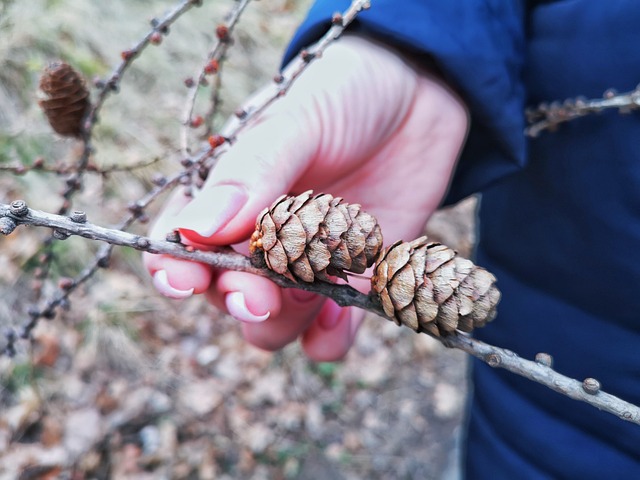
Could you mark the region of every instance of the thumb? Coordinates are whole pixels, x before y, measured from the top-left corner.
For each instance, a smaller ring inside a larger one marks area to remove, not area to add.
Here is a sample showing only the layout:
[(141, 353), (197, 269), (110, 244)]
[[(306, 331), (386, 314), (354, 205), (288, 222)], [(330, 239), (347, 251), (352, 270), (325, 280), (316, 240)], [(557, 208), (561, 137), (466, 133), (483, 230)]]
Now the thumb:
[(229, 245), (245, 240), (254, 228), (256, 217), (264, 207), (271, 204), (275, 198), (289, 191), (311, 162), (317, 148), (312, 126), (303, 119), (308, 116), (282, 112), (267, 114), (260, 118), (258, 123), (243, 133), (229, 151), (222, 155), (204, 187), (195, 193), (193, 200), (177, 215), (175, 227), (180, 229), (182, 234), (193, 242), (212, 245)]

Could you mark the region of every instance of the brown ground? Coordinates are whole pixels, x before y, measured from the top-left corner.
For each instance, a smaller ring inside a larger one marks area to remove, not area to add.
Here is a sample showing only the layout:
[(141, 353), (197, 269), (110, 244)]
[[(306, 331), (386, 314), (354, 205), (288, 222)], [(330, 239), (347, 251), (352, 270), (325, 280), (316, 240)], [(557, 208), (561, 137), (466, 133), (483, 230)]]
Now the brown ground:
[[(465, 356), (445, 349), (437, 342), (377, 318), (368, 318), (352, 351), (343, 363), (312, 364), (294, 344), (275, 354), (263, 353), (242, 341), (237, 323), (194, 298), (178, 304), (155, 295), (135, 253), (119, 250), (113, 266), (72, 297), (71, 309), (38, 326), (31, 346), (21, 342), (17, 358), (0, 357), (0, 479), (107, 478), (127, 479), (297, 478), (306, 479), (456, 479), (456, 441), (465, 402)], [(0, 116), (0, 164), (29, 163), (38, 154), (52, 162), (73, 160), (78, 153), (75, 143), (52, 136), (34, 102), (38, 71), (51, 59), (62, 57), (76, 65), (88, 77), (107, 74), (119, 55), (147, 30), (146, 21), (170, 6), (171, 2), (99, 2), (0, 2), (0, 37), (11, 39), (0, 46)], [(159, 155), (165, 159), (157, 169), (176, 170), (166, 154), (175, 147), (184, 97), (183, 79), (194, 73), (206, 52), (214, 25), (229, 5), (212, 6), (206, 5), (176, 26), (161, 47), (154, 47), (130, 72), (130, 80), (104, 111), (96, 140), (96, 161), (104, 165), (132, 163)], [(248, 12), (225, 71), (225, 108), (231, 112), (246, 94), (274, 74), (282, 46), (303, 13), (295, 2), (264, 0)], [(34, 265), (30, 261), (46, 232), (20, 232), (0, 240), (0, 326), (23, 324)], [(115, 222), (127, 202), (146, 190), (151, 170), (89, 179), (77, 203), (97, 224)], [(23, 177), (0, 173), (0, 198), (5, 201), (21, 197), (37, 208), (56, 209), (63, 180), (52, 175), (29, 174)], [(470, 227), (474, 204), (469, 200), (452, 212), (436, 215), (429, 229), (451, 246), (467, 254), (473, 239)], [(52, 275), (73, 275), (80, 269), (95, 247), (73, 238), (60, 244)]]

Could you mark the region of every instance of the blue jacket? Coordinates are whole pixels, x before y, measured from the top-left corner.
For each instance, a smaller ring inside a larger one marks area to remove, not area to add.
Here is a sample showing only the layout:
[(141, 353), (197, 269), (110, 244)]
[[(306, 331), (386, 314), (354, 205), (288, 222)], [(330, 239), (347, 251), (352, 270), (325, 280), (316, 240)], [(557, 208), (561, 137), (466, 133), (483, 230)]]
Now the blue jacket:
[[(372, 8), (360, 15), (354, 28), (410, 51), (417, 58), (433, 61), (466, 101), (472, 112), (472, 129), (447, 198), (452, 202), (477, 191), (483, 193), (477, 262), (497, 275), (503, 295), (497, 320), (477, 333), (479, 338), (532, 359), (538, 351), (552, 354), (556, 370), (575, 379), (598, 378), (606, 391), (640, 406), (640, 147), (640, 112), (624, 115), (612, 112), (580, 118), (527, 142), (524, 135), (524, 106), (579, 96), (600, 97), (607, 88), (630, 91), (640, 82), (640, 3), (636, 0), (445, 0), (372, 0)], [(465, 468), (468, 479), (621, 479), (640, 478), (640, 427), (504, 371), (476, 362), (473, 371), (475, 390), (469, 416)], [(327, 28), (332, 12), (345, 10), (349, 0), (319, 0), (291, 44), (289, 56), (319, 37)]]

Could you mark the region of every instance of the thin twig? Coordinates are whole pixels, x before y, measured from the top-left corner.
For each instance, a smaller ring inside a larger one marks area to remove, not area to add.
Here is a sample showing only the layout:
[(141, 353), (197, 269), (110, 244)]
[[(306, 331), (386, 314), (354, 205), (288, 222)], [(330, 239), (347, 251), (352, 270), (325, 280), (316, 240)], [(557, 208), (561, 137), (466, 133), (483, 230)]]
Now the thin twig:
[[(201, 251), (185, 245), (133, 234), (114, 229), (110, 229), (86, 222), (80, 222), (71, 218), (30, 209), (18, 201), (9, 205), (0, 203), (0, 232), (9, 234), (20, 225), (27, 225), (52, 228), (59, 238), (74, 235), (115, 245), (125, 246), (155, 254), (165, 254), (173, 257), (207, 264), (223, 269), (247, 272), (268, 278), (281, 287), (302, 289), (320, 294), (332, 299), (342, 306), (354, 306), (390, 320), (374, 297), (360, 292), (349, 286), (322, 282), (296, 283), (270, 270), (253, 266), (247, 256), (225, 249), (221, 251)], [(462, 334), (439, 338), (446, 346), (463, 350), (493, 367), (499, 367), (543, 385), (573, 399), (585, 402), (599, 409), (615, 415), (624, 420), (640, 425), (640, 408), (601, 390), (598, 382), (593, 379), (585, 379), (582, 383), (558, 373), (547, 364), (526, 360), (508, 350), (490, 345)]]
[(190, 79), (188, 92), (183, 117), (181, 133), (181, 142), (182, 152), (185, 157), (190, 156), (189, 141), (189, 132), (192, 127), (200, 125), (194, 125), (192, 117), (196, 99), (199, 87), (204, 83), (207, 75), (217, 76), (218, 71), (222, 63), (224, 57), (231, 43), (231, 35), (244, 10), (251, 0), (240, 0), (235, 4), (233, 9), (227, 17), (227, 21), (216, 28), (216, 41), (210, 50), (206, 58), (205, 64), (199, 69), (195, 79)]
[[(464, 335), (458, 335), (446, 338), (443, 342), (446, 346), (459, 349), (483, 361), (492, 367), (505, 369), (511, 372), (546, 386), (551, 389), (576, 400), (585, 402), (599, 409), (615, 415), (624, 420), (640, 425), (640, 408), (615, 396), (601, 390), (599, 384), (595, 379), (589, 378), (581, 382), (560, 374), (544, 361), (538, 362), (523, 359), (512, 351), (493, 346)], [(537, 354), (543, 358), (550, 358), (545, 354)]]
[(222, 79), (223, 67), (224, 63), (220, 63), (218, 70), (213, 80), (214, 83), (211, 89), (209, 107), (204, 116), (204, 124), (206, 129), (204, 136), (207, 137), (213, 134), (214, 130), (214, 124), (215, 118), (218, 113), (221, 102), (220, 93), (223, 84)]
[(254, 103), (246, 106), (242, 109), (237, 111), (235, 117), (229, 120), (220, 133), (232, 141), (238, 133), (244, 129), (251, 121), (263, 112), (274, 102), (285, 95), (295, 81), (313, 61), (320, 58), (328, 46), (341, 36), (346, 28), (357, 16), (361, 11), (370, 8), (370, 0), (354, 0), (348, 8), (342, 13), (334, 13), (332, 20), (332, 26), (315, 44), (300, 52), (285, 68), (280, 74), (275, 77), (272, 83), (262, 90), (258, 96), (253, 99)]
[(123, 76), (134, 61), (151, 42), (154, 35), (168, 34), (169, 26), (190, 9), (201, 4), (201, 0), (183, 0), (161, 19), (151, 23), (153, 28), (132, 48), (121, 53), (122, 60), (106, 81), (102, 82), (97, 98), (91, 107), (84, 120), (81, 138), (83, 143), (83, 150), (76, 165), (76, 171), (66, 180), (67, 187), (62, 196), (65, 200), (65, 205), (61, 208), (60, 213), (65, 213), (69, 210), (71, 197), (82, 187), (82, 175), (86, 169), (94, 149), (91, 141), (93, 129), (98, 120), (98, 115), (105, 101), (111, 93), (117, 92)]
[[(161, 19), (152, 20), (152, 29), (132, 48), (121, 53), (122, 60), (106, 81), (98, 81), (99, 91), (97, 98), (90, 108), (84, 119), (81, 136), (83, 147), (78, 159), (65, 181), (65, 188), (61, 195), (63, 202), (57, 212), (61, 214), (67, 214), (72, 206), (72, 198), (82, 187), (85, 173), (90, 170), (90, 158), (94, 151), (92, 143), (93, 128), (97, 124), (100, 110), (111, 93), (117, 92), (123, 76), (133, 62), (150, 43), (158, 43), (158, 39), (169, 33), (169, 26), (194, 6), (201, 6), (202, 0), (183, 0), (170, 11)], [(56, 306), (60, 305), (61, 294), (52, 299), (41, 309), (34, 307), (30, 308), (30, 318), (29, 327), (23, 333), (28, 336), (41, 316), (50, 317)], [(35, 280), (39, 285), (47, 277), (50, 265), (53, 260), (53, 244), (57, 237), (51, 236), (44, 241), (44, 254), (39, 255), (47, 260), (41, 264), (40, 274)], [(95, 272), (95, 268), (89, 266), (88, 270), (91, 274), (87, 276), (82, 275), (74, 285), (80, 285), (90, 278)], [(142, 212), (137, 212), (124, 221), (123, 225), (129, 225), (137, 218), (142, 217)], [(34, 303), (39, 303), (42, 289), (38, 288), (34, 290)], [(73, 287), (70, 291), (62, 292), (62, 297), (67, 298)], [(95, 265), (101, 261), (99, 256), (94, 262)]]
[(640, 108), (640, 84), (635, 90), (620, 94), (611, 89), (607, 90), (601, 99), (587, 99), (583, 98), (569, 99), (562, 102), (543, 103), (535, 108), (527, 109), (526, 114), (529, 125), (524, 132), (530, 137), (536, 137), (544, 130), (554, 131), (559, 124), (566, 122), (591, 114), (601, 112), (608, 109), (617, 109), (621, 113), (627, 113)]
[[(6, 172), (18, 175), (23, 175), (30, 172), (34, 172), (51, 173), (57, 175), (66, 175), (74, 173), (78, 171), (78, 165), (74, 164), (64, 164), (62, 163), (48, 164), (38, 158), (30, 165), (0, 165), (0, 172)], [(93, 163), (86, 164), (85, 172), (100, 175), (108, 175), (112, 173), (125, 172), (131, 172), (153, 166), (160, 161), (160, 157), (154, 157), (153, 159), (139, 161), (135, 163), (127, 165), (114, 164), (101, 167)]]
[[(349, 8), (342, 14), (335, 14), (332, 27), (310, 50), (301, 53), (282, 74), (278, 75), (271, 87), (266, 89), (268, 94), (246, 112), (235, 114), (239, 122), (229, 121), (224, 131), (225, 136), (219, 135), (217, 141), (203, 148), (196, 154), (183, 160), (184, 170), (175, 174), (170, 180), (162, 179), (161, 184), (138, 201), (132, 202), (129, 206), (129, 214), (120, 222), (118, 229), (125, 230), (136, 220), (146, 219), (145, 209), (164, 192), (180, 184), (190, 185), (194, 173), (199, 170), (201, 179), (205, 178), (221, 154), (225, 152), (241, 130), (245, 128), (249, 121), (263, 111), (274, 101), (282, 96), (313, 59), (319, 58), (326, 47), (340, 36), (346, 27), (362, 9), (368, 8), (370, 2), (361, 0), (354, 0)], [(103, 86), (101, 93), (85, 122), (84, 149), (79, 164), (82, 172), (86, 169), (91, 150), (90, 139), (93, 126), (97, 118), (97, 113), (110, 90), (117, 90), (122, 75), (131, 62), (151, 40), (154, 34), (166, 33), (168, 27), (196, 1), (184, 1), (161, 20), (153, 22), (154, 29), (132, 49), (122, 54), (123, 61)], [(66, 289), (60, 291), (40, 307), (31, 307), (29, 313), (30, 319), (27, 325), (21, 332), (21, 337), (28, 337), (40, 317), (48, 318), (52, 317), (57, 307), (66, 303), (70, 294), (94, 275), (102, 265), (108, 263), (113, 247), (106, 246), (104, 251), (100, 251), (82, 273), (71, 282)], [(52, 259), (51, 245), (55, 237), (47, 239), (45, 258)], [(81, 173), (70, 182), (72, 187), (80, 188)], [(68, 199), (58, 213), (65, 215), (71, 208)], [(46, 266), (40, 270), (44, 273), (48, 270)], [(38, 295), (34, 302), (40, 301)]]

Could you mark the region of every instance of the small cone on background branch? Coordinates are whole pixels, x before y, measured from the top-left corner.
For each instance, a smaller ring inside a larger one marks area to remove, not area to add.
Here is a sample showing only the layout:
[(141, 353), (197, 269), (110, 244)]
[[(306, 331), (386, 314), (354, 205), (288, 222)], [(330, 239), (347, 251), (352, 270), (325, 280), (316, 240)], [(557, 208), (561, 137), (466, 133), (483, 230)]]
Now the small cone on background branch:
[(41, 90), (46, 94), (47, 98), (39, 101), (40, 106), (46, 115), (51, 126), (58, 134), (65, 136), (80, 136), (82, 129), (82, 121), (89, 104), (89, 93), (81, 76), (69, 64), (57, 62), (49, 65), (45, 70), (39, 84)]
[(254, 264), (265, 265), (270, 269), (294, 281), (312, 282), (317, 279), (328, 281), (331, 274), (347, 280), (345, 272), (362, 273), (373, 264), (382, 247), (382, 233), (375, 217), (361, 210), (360, 205), (347, 203), (341, 198), (322, 193), (318, 194), (309, 191), (297, 196), (282, 196), (258, 216), (255, 230), (251, 238), (250, 247)]
[(455, 251), (438, 243), (431, 243), (423, 236), (411, 242), (397, 242), (384, 251), (376, 263), (371, 281), (373, 291), (378, 297), (386, 314), (395, 320), (398, 325), (403, 324), (418, 332), (423, 331), (437, 337), (453, 334), (457, 329), (468, 333), (475, 328), (483, 326), (495, 317), (497, 304), (500, 298), (500, 292), (494, 285), (496, 278), (488, 271), (476, 266), (469, 260), (458, 257)]

